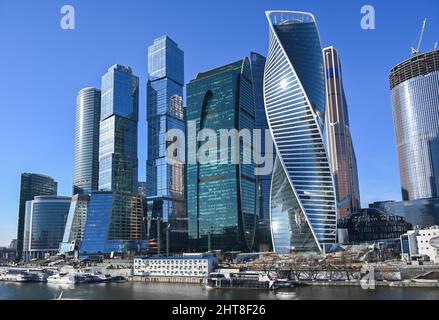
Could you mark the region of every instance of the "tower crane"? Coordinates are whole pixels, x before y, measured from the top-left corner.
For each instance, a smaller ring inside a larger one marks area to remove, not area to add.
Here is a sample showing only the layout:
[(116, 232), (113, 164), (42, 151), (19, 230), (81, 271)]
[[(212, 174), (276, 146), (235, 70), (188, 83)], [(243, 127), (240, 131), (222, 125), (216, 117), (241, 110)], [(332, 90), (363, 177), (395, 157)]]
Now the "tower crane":
[(417, 48), (413, 48), (412, 46), (412, 55), (415, 56), (419, 54), (424, 32), (426, 27), (427, 18), (426, 17), (423, 21), (423, 23), (419, 40)]

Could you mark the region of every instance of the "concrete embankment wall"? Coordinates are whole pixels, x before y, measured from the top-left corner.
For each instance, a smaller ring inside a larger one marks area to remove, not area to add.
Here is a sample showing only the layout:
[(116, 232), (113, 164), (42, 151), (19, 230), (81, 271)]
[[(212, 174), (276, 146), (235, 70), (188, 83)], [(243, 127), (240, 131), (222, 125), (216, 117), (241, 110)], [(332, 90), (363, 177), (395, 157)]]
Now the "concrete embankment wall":
[(204, 279), (203, 278), (191, 277), (152, 277), (134, 276), (130, 278), (133, 281), (143, 282), (156, 283), (174, 283), (193, 284), (199, 284), (199, 285), (203, 284)]
[[(439, 282), (424, 282), (402, 281), (376, 281), (375, 284), (376, 287), (382, 287), (403, 288), (439, 288)], [(335, 286), (339, 287), (344, 286), (353, 286), (360, 287), (362, 282), (356, 281), (324, 281), (300, 281), (300, 285), (315, 286)], [(371, 285), (371, 283), (368, 283), (367, 286)]]

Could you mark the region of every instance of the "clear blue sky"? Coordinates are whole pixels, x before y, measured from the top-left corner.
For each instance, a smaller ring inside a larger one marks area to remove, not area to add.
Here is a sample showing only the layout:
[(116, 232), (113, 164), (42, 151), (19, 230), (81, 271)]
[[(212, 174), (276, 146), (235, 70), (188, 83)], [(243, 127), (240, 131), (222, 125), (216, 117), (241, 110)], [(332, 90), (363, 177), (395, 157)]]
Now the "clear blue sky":
[[(422, 49), (430, 50), (439, 39), (439, 0), (398, 1), (354, 0), (288, 0), (165, 0), (155, 1), (145, 0), (77, 1), (73, 0), (47, 1), (0, 0), (0, 60), (2, 64), (0, 75), (0, 105), (1, 111), (0, 140), (0, 246), (16, 237), (20, 175), (22, 171), (48, 174), (59, 182), (59, 195), (70, 195), (72, 178), (74, 113), (76, 92), (86, 86), (100, 86), (100, 77), (110, 65), (117, 63), (132, 67), (141, 80), (139, 140), (139, 178), (145, 177), (146, 146), (145, 93), (147, 66), (147, 48), (154, 38), (166, 34), (173, 38), (185, 52), (185, 74), (187, 83), (199, 72), (240, 59), (252, 51), (267, 54), (268, 32), (264, 11), (276, 9), (307, 11), (315, 14), (324, 46), (333, 45), (339, 49), (343, 65), (345, 89), (349, 105), (351, 125), (357, 157), (363, 206), (377, 200), (400, 199), (400, 184), (389, 96), (388, 72), (391, 67), (409, 57), (411, 46), (415, 44), (424, 17), (429, 18)], [(76, 8), (76, 29), (67, 31), (60, 28), (60, 8), (67, 3)], [(365, 4), (374, 5), (376, 12), (376, 30), (365, 30), (360, 29), (361, 8)]]

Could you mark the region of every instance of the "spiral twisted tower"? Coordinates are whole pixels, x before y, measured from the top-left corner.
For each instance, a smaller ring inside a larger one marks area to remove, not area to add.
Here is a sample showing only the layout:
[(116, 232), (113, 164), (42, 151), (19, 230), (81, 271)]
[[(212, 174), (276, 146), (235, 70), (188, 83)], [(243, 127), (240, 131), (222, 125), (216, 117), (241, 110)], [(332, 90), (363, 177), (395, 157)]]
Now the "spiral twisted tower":
[(323, 137), (323, 131), (325, 112), (325, 83), (323, 53), (318, 31), (314, 16), (309, 13), (286, 11), (267, 11), (266, 15), (269, 23), (269, 50), (264, 73), (264, 102), (269, 126), (276, 149), (276, 160), (272, 177), (270, 197), (270, 218), (274, 251), (278, 253), (288, 253), (292, 251), (305, 251), (316, 252), (323, 251), (324, 244), (335, 243), (337, 224), (336, 199), (333, 176), (330, 169)]

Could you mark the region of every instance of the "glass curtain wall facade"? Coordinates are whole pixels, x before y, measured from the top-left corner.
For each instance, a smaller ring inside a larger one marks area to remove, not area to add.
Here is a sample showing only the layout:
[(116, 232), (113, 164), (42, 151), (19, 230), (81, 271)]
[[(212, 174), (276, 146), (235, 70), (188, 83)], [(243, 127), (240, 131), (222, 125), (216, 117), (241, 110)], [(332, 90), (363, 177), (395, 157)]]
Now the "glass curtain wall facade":
[(24, 235), (25, 222), (26, 208), (26, 201), (33, 200), (35, 196), (46, 195), (57, 195), (57, 182), (52, 178), (48, 176), (39, 174), (31, 173), (23, 173), (21, 176), (20, 194), (19, 207), (18, 223), (17, 240), (17, 256), (19, 259), (22, 258)]
[(93, 88), (85, 88), (79, 91), (76, 100), (76, 120), (75, 131), (74, 154), (73, 192), (73, 194), (85, 194), (89, 195), (93, 191), (98, 190), (99, 164), (99, 134), (100, 120), (101, 94), (100, 90)]
[(111, 253), (124, 254), (139, 253), (144, 247), (143, 203), (142, 197), (138, 195), (138, 166), (137, 149), (139, 82), (138, 77), (132, 74), (132, 69), (116, 64), (109, 68), (107, 73), (102, 77), (101, 93), (101, 114), (99, 148), (99, 191), (93, 192), (90, 198), (83, 238), (80, 248), (80, 254), (91, 255), (98, 254), (107, 255)]
[(99, 190), (132, 193), (137, 193), (138, 173), (137, 143), (138, 127), (138, 111), (139, 89), (139, 81), (138, 77), (133, 75), (131, 69), (120, 65), (113, 65), (102, 78), (101, 114), (99, 142)]
[(357, 170), (356, 158), (351, 137), (347, 104), (342, 81), (342, 70), (338, 52), (334, 47), (328, 47), (323, 50), (325, 64), (327, 101), (326, 110), (326, 138), (328, 150), (328, 156), (335, 183), (337, 203), (338, 207), (338, 219), (343, 218), (361, 209), (358, 177)]
[(391, 98), (394, 124), (399, 161), (403, 200), (407, 201), (429, 198), (439, 198), (439, 50), (434, 50), (414, 57), (401, 63), (391, 70), (390, 75)]
[(71, 201), (71, 197), (45, 196), (37, 196), (31, 201), (26, 201), (25, 233), (24, 249), (23, 252), (25, 261), (44, 258), (45, 254), (52, 255), (58, 253), (59, 245), (62, 240)]
[(146, 249), (145, 232), (143, 221), (143, 206), (142, 197), (138, 195), (132, 195), (124, 193), (108, 192), (94, 192), (90, 200), (84, 235), (80, 251), (82, 255), (94, 255), (98, 254), (107, 255), (111, 253), (126, 254), (136, 254), (140, 253)]
[(292, 251), (305, 252), (322, 252), (324, 244), (336, 243), (337, 225), (337, 213), (334, 184), (323, 138), (323, 133), (326, 94), (323, 55), (317, 26), (313, 15), (308, 13), (281, 11), (270, 11), (266, 13), (270, 32), (269, 50), (264, 73), (264, 100), (269, 126), (276, 149), (276, 160), (272, 179), (270, 216), (274, 251), (278, 253), (288, 253)]
[[(265, 152), (269, 152), (265, 145), (272, 142), (270, 138), (270, 142), (265, 140), (265, 130), (268, 130), (268, 124), (265, 109), (263, 95), (263, 80), (266, 58), (258, 53), (252, 52), (250, 55), (250, 63), (252, 74), (253, 87), (255, 104), (255, 128), (261, 130), (261, 156), (266, 157), (270, 156)], [(271, 251), (272, 247), (269, 212), (270, 202), (270, 189), (272, 176), (269, 174), (257, 176), (257, 190), (258, 194), (257, 199), (258, 228), (257, 235), (258, 248), (260, 252), (267, 251)], [(274, 163), (275, 153), (271, 151), (273, 161)], [(275, 150), (273, 146), (271, 150)]]
[(167, 36), (163, 36), (154, 40), (153, 44), (148, 49), (148, 73), (147, 94), (147, 113), (148, 131), (147, 178), (148, 224), (148, 239), (155, 243), (164, 243), (155, 250), (164, 252), (166, 237), (168, 237), (170, 253), (183, 252), (187, 247), (187, 215), (184, 196), (184, 184), (185, 166), (183, 161), (175, 161), (171, 164), (167, 159), (166, 150), (170, 142), (166, 142), (166, 132), (175, 128), (185, 134), (185, 109), (183, 105), (184, 70), (184, 53), (173, 40)]
[(247, 251), (252, 250), (254, 243), (257, 218), (257, 183), (253, 164), (242, 164), (244, 157), (243, 146), (251, 148), (251, 133), (255, 126), (255, 114), (252, 78), (249, 59), (245, 58), (234, 63), (206, 72), (198, 74), (197, 78), (191, 81), (187, 87), (187, 119), (188, 123), (187, 146), (187, 159), (197, 159), (197, 154), (203, 143), (195, 138), (202, 129), (210, 129), (213, 136), (219, 141), (221, 129), (249, 130), (249, 136), (240, 138), (239, 146), (240, 150), (239, 155), (240, 164), (230, 164), (232, 149), (230, 139), (226, 150), (230, 160), (225, 163), (221, 161), (221, 151), (219, 147), (215, 151), (208, 148), (204, 154), (215, 159), (207, 163), (193, 162), (188, 160), (187, 169), (187, 200), (189, 220), (189, 239), (190, 249), (199, 251), (214, 250), (230, 251), (234, 250)]
[(60, 245), (60, 253), (67, 253), (72, 252), (79, 249), (82, 241), (86, 223), (88, 206), (90, 198), (88, 195), (78, 195), (73, 195), (69, 211), (67, 221), (62, 242)]

